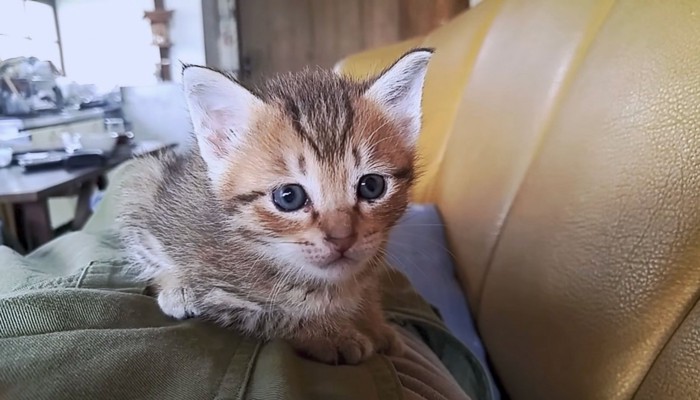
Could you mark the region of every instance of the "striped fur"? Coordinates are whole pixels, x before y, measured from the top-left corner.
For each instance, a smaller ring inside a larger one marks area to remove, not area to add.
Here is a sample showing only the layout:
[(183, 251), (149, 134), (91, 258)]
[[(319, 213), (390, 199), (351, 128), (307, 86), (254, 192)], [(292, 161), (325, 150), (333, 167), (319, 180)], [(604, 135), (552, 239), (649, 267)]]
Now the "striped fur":
[[(308, 70), (276, 78), (254, 94), (261, 102), (252, 114), (247, 135), (228, 148), (224, 139), (213, 152), (201, 153), (202, 142), (184, 155), (171, 154), (138, 160), (130, 166), (140, 176), (121, 187), (119, 220), (121, 236), (143, 278), (152, 281), (158, 288), (158, 303), (166, 313), (176, 318), (201, 317), (265, 340), (282, 337), (313, 358), (326, 362), (358, 363), (377, 351), (401, 352), (401, 342), (382, 316), (375, 272), (389, 231), (407, 207), (411, 185), (415, 176), (415, 145), (405, 137), (406, 121), (389, 114), (381, 103), (364, 95), (377, 79), (357, 83), (325, 70)], [(281, 184), (300, 183), (311, 197), (308, 205), (297, 212), (283, 213), (273, 206), (271, 192)], [(377, 201), (369, 202), (356, 198), (358, 179), (369, 173), (383, 175), (387, 182), (387, 193)], [(349, 224), (357, 239), (344, 258), (335, 261), (333, 248), (324, 238), (339, 223)], [(224, 165), (213, 179), (207, 157), (224, 159)]]

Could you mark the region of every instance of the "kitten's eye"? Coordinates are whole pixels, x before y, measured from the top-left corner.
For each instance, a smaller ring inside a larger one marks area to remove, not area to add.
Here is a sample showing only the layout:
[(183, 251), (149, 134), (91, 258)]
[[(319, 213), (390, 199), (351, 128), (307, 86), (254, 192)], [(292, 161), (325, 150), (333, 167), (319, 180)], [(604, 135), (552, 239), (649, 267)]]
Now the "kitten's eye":
[(282, 211), (287, 212), (295, 211), (300, 209), (308, 202), (308, 196), (302, 187), (297, 184), (288, 184), (275, 189), (272, 194), (273, 201), (277, 208)]
[(358, 197), (367, 200), (374, 200), (382, 196), (385, 192), (386, 185), (384, 177), (376, 174), (369, 174), (360, 178), (358, 189)]

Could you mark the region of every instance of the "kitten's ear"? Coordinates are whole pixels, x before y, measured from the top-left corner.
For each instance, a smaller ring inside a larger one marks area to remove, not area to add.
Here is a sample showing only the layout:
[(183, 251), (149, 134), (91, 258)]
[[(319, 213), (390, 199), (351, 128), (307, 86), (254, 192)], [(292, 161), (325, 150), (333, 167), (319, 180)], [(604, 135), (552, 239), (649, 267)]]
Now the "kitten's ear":
[(183, 85), (191, 119), (201, 155), (207, 165), (210, 179), (216, 183), (225, 171), (228, 155), (237, 148), (245, 136), (249, 133), (254, 111), (263, 105), (262, 101), (242, 86), (223, 74), (205, 67), (193, 66), (185, 66), (183, 70)]
[(406, 134), (411, 145), (416, 144), (421, 128), (421, 105), (423, 86), (427, 70), (428, 63), (433, 53), (433, 49), (417, 49), (403, 55), (396, 63), (383, 72), (369, 88), (365, 94), (369, 98), (379, 103), (391, 117), (405, 125)]

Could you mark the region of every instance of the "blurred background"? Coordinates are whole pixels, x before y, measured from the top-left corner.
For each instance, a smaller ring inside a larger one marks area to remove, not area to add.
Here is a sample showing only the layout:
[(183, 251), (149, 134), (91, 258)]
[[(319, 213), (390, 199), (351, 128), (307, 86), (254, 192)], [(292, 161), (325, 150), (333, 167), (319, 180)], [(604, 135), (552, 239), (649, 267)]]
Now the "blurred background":
[(0, 218), (1, 230), (18, 238), (27, 251), (67, 229), (79, 229), (82, 221), (99, 198), (100, 192), (86, 189), (81, 201), (81, 187), (89, 183), (102, 189), (110, 172), (100, 175), (100, 181), (64, 171), (66, 163), (94, 164), (105, 160), (78, 154), (80, 149), (109, 154), (117, 138), (149, 144), (149, 151), (167, 146), (182, 150), (189, 145), (190, 126), (179, 86), (181, 63), (203, 64), (223, 70), (252, 86), (264, 77), (313, 65), (330, 67), (349, 54), (426, 34), (476, 3), (464, 0), (53, 0), (1, 0), (0, 5)]
[[(139, 126), (139, 135), (152, 136), (166, 135), (180, 141), (187, 130), (179, 124), (180, 113), (169, 115), (162, 108), (180, 111), (172, 96), (179, 78), (180, 62), (209, 65), (234, 74), (245, 82), (254, 83), (263, 76), (313, 65), (329, 67), (346, 55), (426, 33), (471, 5), (466, 0), (131, 0), (3, 0), (0, 6), (0, 78), (0, 87), (6, 100), (0, 110), (3, 115), (23, 117), (69, 109), (105, 106), (104, 102), (124, 107), (118, 114), (129, 124)], [(160, 109), (156, 115), (175, 118), (172, 123), (160, 118), (157, 131), (143, 116), (153, 117), (154, 108)], [(17, 98), (31, 96), (30, 92), (41, 94), (32, 100)], [(27, 86), (26, 81), (34, 81), (32, 89)]]

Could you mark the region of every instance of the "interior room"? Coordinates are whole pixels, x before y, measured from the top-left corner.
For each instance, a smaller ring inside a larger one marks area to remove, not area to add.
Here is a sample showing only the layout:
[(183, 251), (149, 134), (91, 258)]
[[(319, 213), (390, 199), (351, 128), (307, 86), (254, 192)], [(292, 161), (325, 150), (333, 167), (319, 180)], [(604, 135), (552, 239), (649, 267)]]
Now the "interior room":
[(396, 399), (417, 400), (700, 399), (700, 185), (700, 1), (550, 0), (0, 0), (0, 399)]

